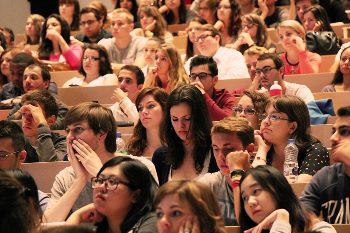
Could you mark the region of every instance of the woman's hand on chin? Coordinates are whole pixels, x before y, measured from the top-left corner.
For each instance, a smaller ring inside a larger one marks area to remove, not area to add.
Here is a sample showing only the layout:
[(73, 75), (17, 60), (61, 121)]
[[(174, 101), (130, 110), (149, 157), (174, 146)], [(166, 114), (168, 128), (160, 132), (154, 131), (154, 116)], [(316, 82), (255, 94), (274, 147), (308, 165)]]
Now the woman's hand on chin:
[(248, 230), (244, 231), (244, 233), (258, 233), (262, 232), (262, 230), (266, 229), (270, 229), (275, 221), (278, 220), (287, 222), (289, 225), (289, 212), (284, 209), (278, 209), (274, 211), (269, 215), (261, 222), (256, 226)]
[(104, 216), (96, 210), (94, 203), (91, 203), (81, 208), (76, 211), (67, 219), (66, 223), (72, 225), (74, 225), (82, 223), (90, 223), (94, 224), (95, 223), (100, 222), (103, 220)]

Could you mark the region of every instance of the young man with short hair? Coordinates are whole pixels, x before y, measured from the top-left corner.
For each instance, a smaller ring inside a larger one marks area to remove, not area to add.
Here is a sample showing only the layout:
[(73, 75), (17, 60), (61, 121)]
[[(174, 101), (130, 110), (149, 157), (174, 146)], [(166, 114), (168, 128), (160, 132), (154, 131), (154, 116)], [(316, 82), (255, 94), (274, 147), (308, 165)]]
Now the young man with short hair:
[[(200, 34), (197, 38), (197, 46), (200, 55), (212, 57), (216, 61), (218, 69), (218, 80), (224, 79), (249, 78), (249, 74), (242, 54), (234, 49), (222, 47), (221, 44), (221, 36), (219, 31), (211, 25), (207, 24), (201, 27)], [(185, 66), (186, 72), (189, 76), (190, 72), (189, 68), (191, 61), (194, 57), (192, 57), (186, 61)]]
[[(16, 123), (12, 121), (2, 120), (0, 123), (0, 169), (21, 169), (21, 164), (25, 161), (27, 154), (25, 150), (25, 137), (20, 127)], [(44, 193), (38, 190), (39, 203), (41, 210), (44, 211), (49, 201), (49, 197)]]
[(258, 59), (256, 64), (255, 75), (254, 81), (249, 89), (255, 90), (259, 90), (259, 85), (265, 88), (265, 91), (269, 91), (270, 87), (274, 84), (274, 81), (278, 81), (278, 83), (282, 88), (282, 93), (285, 95), (294, 95), (299, 97), (304, 100), (306, 104), (315, 99), (311, 91), (307, 86), (295, 83), (287, 82), (283, 80), (284, 76), (284, 65), (283, 61), (278, 54), (272, 53), (265, 53), (260, 55)]
[(127, 9), (119, 8), (114, 10), (111, 14), (111, 31), (113, 38), (106, 39), (102, 39), (98, 44), (104, 46), (109, 54), (110, 62), (115, 64), (112, 67), (117, 68), (121, 66), (121, 64), (133, 64), (143, 68), (144, 64), (144, 60), (143, 49), (147, 40), (147, 39), (143, 37), (129, 35), (134, 27), (134, 17)]
[[(225, 224), (226, 225), (238, 225), (237, 216), (234, 210), (234, 205), (235, 201), (239, 202), (239, 198), (234, 198), (231, 183), (231, 176), (229, 168), (226, 161), (227, 157), (235, 157), (237, 160), (237, 166), (240, 164), (245, 164), (241, 167), (235, 167), (237, 170), (247, 170), (247, 165), (249, 165), (249, 153), (252, 153), (254, 149), (254, 131), (245, 118), (228, 117), (216, 123), (211, 130), (212, 144), (214, 154), (217, 165), (221, 171), (214, 173), (208, 173), (199, 179), (199, 181), (208, 185), (215, 194), (222, 212)], [(240, 160), (244, 161), (244, 163), (238, 162)]]
[(322, 214), (325, 221), (331, 224), (350, 224), (350, 210), (349, 206), (350, 200), (350, 106), (342, 107), (338, 110), (337, 115), (338, 116), (333, 127), (333, 134), (330, 138), (332, 145), (331, 157), (335, 164), (323, 168), (314, 175), (310, 183), (306, 187), (300, 199), (301, 203), (309, 210), (318, 216)]
[(118, 74), (118, 78), (119, 86), (114, 92), (113, 96), (116, 101), (117, 102), (110, 107), (111, 111), (112, 110), (114, 117), (116, 121), (131, 121), (136, 124), (139, 118), (139, 116), (135, 102), (137, 96), (143, 87), (144, 81), (144, 75), (141, 69), (134, 65), (124, 65), (121, 69)]
[(54, 97), (45, 89), (37, 89), (39, 90), (34, 90), (27, 93), (22, 97), (21, 103), (22, 107), (19, 110), (22, 116), (22, 129), (26, 138), (26, 145), (27, 157), (25, 162), (48, 162), (60, 160), (63, 160), (66, 153), (66, 140), (65, 136), (52, 132), (50, 127), (56, 122), (58, 111), (58, 106)]
[(90, 43), (98, 43), (101, 39), (108, 38), (112, 38), (112, 34), (109, 32), (103, 29), (103, 19), (101, 14), (97, 9), (90, 7), (85, 7), (81, 9), (80, 14), (80, 26), (82, 33), (76, 35), (72, 42), (73, 44), (76, 43), (80, 45), (83, 47)]
[[(34, 90), (48, 89), (53, 95), (53, 91), (49, 88), (54, 86), (57, 94), (57, 88), (54, 84), (50, 86), (51, 82), (51, 76), (49, 70), (44, 65), (38, 64), (32, 64), (25, 68), (23, 75), (23, 85), (24, 93)], [(58, 107), (58, 112), (57, 117), (55, 123), (50, 128), (54, 130), (59, 129), (64, 129), (64, 125), (63, 120), (69, 108), (63, 103), (57, 99), (56, 100)], [(7, 118), (9, 120), (20, 120), (22, 116), (20, 110), (21, 106), (21, 100), (23, 96), (19, 96), (12, 100), (12, 102), (14, 105)]]
[(209, 111), (210, 117), (212, 121), (217, 121), (222, 119), (228, 116), (232, 115), (232, 109), (235, 104), (235, 97), (229, 92), (225, 89), (216, 89), (215, 86), (218, 80), (218, 70), (217, 65), (213, 58), (201, 55), (198, 55), (191, 60), (190, 65), (190, 77), (192, 85), (194, 85), (200, 90), (203, 95)]
[[(71, 211), (74, 211), (88, 204), (93, 202), (92, 191), (90, 180), (91, 177), (95, 177), (104, 163), (116, 156), (120, 156), (121, 154), (116, 153), (116, 124), (111, 110), (97, 103), (88, 102), (90, 103), (82, 103), (71, 108), (66, 115), (67, 137), (67, 148), (68, 156), (71, 166), (63, 170), (57, 175), (51, 191), (52, 193), (51, 200), (44, 214), (44, 219), (48, 222), (64, 221), (68, 216)], [(145, 158), (128, 155), (135, 159), (139, 160), (147, 166), (156, 181), (158, 180), (155, 168), (152, 162)]]

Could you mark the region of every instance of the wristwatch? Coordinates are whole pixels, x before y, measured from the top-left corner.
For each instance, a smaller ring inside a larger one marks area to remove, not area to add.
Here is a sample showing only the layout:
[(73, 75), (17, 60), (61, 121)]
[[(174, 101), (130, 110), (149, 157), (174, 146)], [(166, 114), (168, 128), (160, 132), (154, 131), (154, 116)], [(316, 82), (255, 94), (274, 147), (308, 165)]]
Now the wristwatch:
[(241, 176), (246, 172), (242, 169), (235, 169), (237, 170), (233, 170), (230, 174), (231, 175), (231, 179), (235, 178), (236, 177)]

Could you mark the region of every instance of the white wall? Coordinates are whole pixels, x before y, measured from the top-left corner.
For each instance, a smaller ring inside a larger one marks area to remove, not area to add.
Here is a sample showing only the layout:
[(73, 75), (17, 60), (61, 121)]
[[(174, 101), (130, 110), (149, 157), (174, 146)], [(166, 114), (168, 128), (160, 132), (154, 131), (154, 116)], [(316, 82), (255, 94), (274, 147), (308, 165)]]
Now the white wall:
[[(30, 6), (28, 1), (26, 0), (0, 0), (0, 25), (2, 26), (6, 26), (10, 28), (14, 31), (15, 34), (22, 33), (20, 34), (24, 33), (26, 20), (30, 13)], [(40, 0), (43, 1), (50, 1), (48, 0)]]

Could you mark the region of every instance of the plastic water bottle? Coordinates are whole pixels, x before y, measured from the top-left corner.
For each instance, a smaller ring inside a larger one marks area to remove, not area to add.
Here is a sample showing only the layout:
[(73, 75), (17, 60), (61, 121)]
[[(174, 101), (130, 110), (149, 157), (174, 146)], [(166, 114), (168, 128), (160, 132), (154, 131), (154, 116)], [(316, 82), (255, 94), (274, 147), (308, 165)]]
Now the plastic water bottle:
[(126, 144), (124, 140), (122, 138), (122, 134), (121, 132), (117, 132), (116, 135), (116, 139), (117, 151), (123, 153), (124, 153)]
[(270, 87), (270, 91), (269, 92), (270, 96), (281, 96), (282, 94), (282, 88), (278, 83), (278, 81), (274, 81), (274, 84)]
[(289, 183), (293, 183), (297, 182), (298, 170), (298, 148), (295, 144), (295, 140), (293, 139), (288, 139), (288, 144), (285, 148), (284, 151), (285, 155), (284, 170), (284, 175), (287, 179)]

